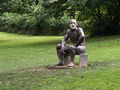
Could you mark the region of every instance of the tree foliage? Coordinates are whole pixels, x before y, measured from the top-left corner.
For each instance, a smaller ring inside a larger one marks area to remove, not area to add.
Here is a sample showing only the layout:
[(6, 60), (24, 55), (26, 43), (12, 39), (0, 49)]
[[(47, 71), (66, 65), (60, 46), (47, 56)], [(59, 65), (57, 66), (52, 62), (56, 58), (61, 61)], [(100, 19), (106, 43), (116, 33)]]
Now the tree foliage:
[(84, 28), (85, 32), (87, 31), (88, 32), (92, 35), (97, 35), (112, 34), (116, 34), (120, 33), (120, 1), (118, 0), (43, 0), (43, 2), (40, 1), (42, 0), (1, 0), (0, 3), (0, 24), (1, 30), (6, 31), (16, 32), (19, 31), (24, 32), (28, 32), (34, 34), (39, 34), (43, 35), (44, 34), (59, 35), (59, 34), (64, 32), (67, 27), (67, 21), (72, 18), (75, 18), (78, 22), (79, 25)]
[(107, 34), (114, 34), (112, 33), (116, 34), (120, 32), (120, 16), (119, 18), (120, 12), (120, 1), (118, 0), (58, 0), (58, 2), (55, 2), (49, 5), (50, 9), (51, 12), (52, 10), (53, 16), (54, 16), (58, 18), (58, 15), (62, 15), (66, 12), (71, 18), (75, 18), (79, 21), (89, 20), (88, 21), (89, 27), (86, 28), (90, 28), (89, 29), (92, 34), (102, 35)]

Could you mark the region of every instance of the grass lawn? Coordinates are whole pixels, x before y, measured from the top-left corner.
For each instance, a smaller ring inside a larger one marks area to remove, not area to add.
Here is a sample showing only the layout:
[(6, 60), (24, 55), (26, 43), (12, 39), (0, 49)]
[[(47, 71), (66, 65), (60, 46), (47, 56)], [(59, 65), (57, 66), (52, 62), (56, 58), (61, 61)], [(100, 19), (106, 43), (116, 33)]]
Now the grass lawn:
[[(44, 68), (48, 65), (52, 65), (58, 62), (58, 59), (56, 53), (56, 48), (55, 50), (56, 44), (57, 44), (61, 42), (62, 36), (32, 36), (22, 35), (12, 34), (1, 32), (0, 33), (0, 90), (120, 90), (120, 39), (120, 35), (114, 36), (97, 37), (93, 38), (88, 38), (87, 37), (86, 42), (88, 57), (88, 66), (83, 68), (69, 69), (59, 69), (61, 70), (51, 69), (49, 70)], [(79, 63), (79, 56), (75, 56), (75, 63)]]

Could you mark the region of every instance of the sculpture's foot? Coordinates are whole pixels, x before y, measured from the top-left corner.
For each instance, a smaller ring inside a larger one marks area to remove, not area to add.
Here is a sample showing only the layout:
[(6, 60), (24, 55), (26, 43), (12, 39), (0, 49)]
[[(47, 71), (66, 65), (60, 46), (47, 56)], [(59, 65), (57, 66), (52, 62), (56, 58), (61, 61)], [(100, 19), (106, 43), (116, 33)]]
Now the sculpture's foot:
[(74, 67), (74, 63), (70, 62), (72, 63), (68, 64), (68, 67)]
[(53, 66), (62, 66), (64, 65), (60, 62), (58, 62), (58, 63)]

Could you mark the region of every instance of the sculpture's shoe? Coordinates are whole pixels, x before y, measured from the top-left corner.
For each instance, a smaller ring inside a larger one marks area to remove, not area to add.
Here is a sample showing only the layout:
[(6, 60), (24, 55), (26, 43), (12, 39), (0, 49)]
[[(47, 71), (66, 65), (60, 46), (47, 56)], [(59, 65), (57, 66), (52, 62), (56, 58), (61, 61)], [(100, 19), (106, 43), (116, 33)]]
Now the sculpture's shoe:
[(53, 66), (62, 66), (64, 65), (60, 62), (58, 62), (58, 63)]
[(66, 66), (70, 67), (74, 67), (74, 63), (71, 62), (71, 63)]

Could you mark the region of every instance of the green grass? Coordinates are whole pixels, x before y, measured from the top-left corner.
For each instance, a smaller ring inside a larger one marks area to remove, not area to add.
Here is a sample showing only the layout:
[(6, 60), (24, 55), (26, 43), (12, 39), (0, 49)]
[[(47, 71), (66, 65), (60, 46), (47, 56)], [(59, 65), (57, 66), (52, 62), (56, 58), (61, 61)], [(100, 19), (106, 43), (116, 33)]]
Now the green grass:
[[(58, 36), (32, 36), (22, 35), (12, 34), (1, 32), (0, 33), (0, 90), (119, 90), (120, 88), (120, 84), (119, 86), (120, 80), (120, 35), (114, 36), (97, 37), (93, 38), (87, 38), (86, 43), (86, 44), (88, 56), (89, 63), (88, 61), (88, 66), (83, 68), (55, 70), (55, 69), (48, 70), (44, 69), (47, 65), (52, 65), (59, 61), (58, 60), (56, 53), (56, 49), (55, 48), (57, 44), (61, 42), (61, 39), (64, 37)], [(75, 63), (79, 63), (79, 56), (76, 56), (75, 61)], [(39, 70), (39, 69), (43, 69), (44, 70)], [(34, 70), (31, 69), (36, 69)]]

